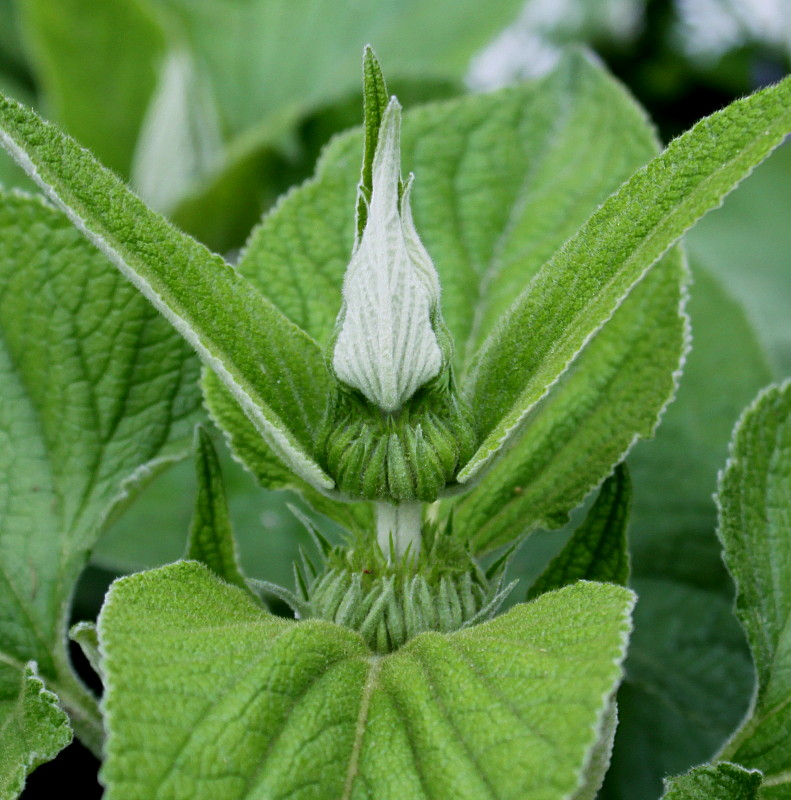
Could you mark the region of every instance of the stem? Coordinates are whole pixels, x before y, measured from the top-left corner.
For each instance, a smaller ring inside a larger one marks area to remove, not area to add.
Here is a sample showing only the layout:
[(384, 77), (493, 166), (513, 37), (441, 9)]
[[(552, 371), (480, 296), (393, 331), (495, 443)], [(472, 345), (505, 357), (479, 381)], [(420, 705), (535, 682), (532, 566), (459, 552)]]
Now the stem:
[(71, 671), (70, 667), (59, 671), (58, 679), (46, 681), (49, 688), (56, 693), (64, 709), (69, 716), (71, 724), (77, 737), (97, 758), (101, 758), (104, 738), (103, 723), (97, 699)]
[(395, 553), (398, 557), (402, 557), (409, 547), (412, 557), (419, 555), (421, 543), (422, 507), (422, 502), (404, 503), (396, 505), (383, 502), (376, 502), (377, 542), (386, 556), (390, 557), (390, 544), (391, 534)]

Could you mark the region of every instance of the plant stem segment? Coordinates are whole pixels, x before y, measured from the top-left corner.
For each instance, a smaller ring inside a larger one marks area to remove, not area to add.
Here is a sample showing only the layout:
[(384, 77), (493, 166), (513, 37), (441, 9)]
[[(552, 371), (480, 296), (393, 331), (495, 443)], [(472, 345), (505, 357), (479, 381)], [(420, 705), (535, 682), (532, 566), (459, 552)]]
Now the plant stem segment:
[(379, 501), (376, 505), (377, 540), (384, 554), (389, 557), (391, 535), (395, 554), (399, 557), (403, 556), (408, 547), (414, 557), (420, 552), (421, 541), (422, 509), (423, 504), (419, 502), (411, 502), (401, 503), (396, 505)]

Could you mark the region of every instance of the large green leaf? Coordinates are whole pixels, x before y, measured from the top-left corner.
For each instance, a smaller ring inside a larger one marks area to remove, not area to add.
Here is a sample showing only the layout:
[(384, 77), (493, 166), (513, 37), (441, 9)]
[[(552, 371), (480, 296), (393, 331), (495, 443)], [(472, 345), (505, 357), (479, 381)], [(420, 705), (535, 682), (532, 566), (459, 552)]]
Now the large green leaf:
[(43, 679), (59, 696), (72, 717), (77, 733), (96, 748), (100, 733), (93, 699), (71, 673), (65, 643), (71, 593), (89, 552), (112, 510), (154, 471), (184, 455), (200, 400), (196, 385), (198, 363), (168, 325), (110, 264), (74, 230), (66, 217), (35, 197), (0, 193), (0, 502), (0, 659), (21, 669), (34, 660)]
[(723, 762), (715, 765), (702, 765), (681, 776), (670, 779), (667, 783), (663, 800), (757, 800), (761, 779), (760, 772), (747, 770), (736, 764)]
[(116, 581), (100, 616), (99, 632), (108, 689), (104, 705), (109, 727), (107, 758), (102, 774), (109, 800), (158, 797), (227, 798), (367, 798), (379, 800), (425, 797), (542, 799), (579, 797), (582, 769), (604, 726), (629, 626), (630, 591), (611, 585), (584, 583), (545, 595), (490, 622), (451, 635), (422, 634), (391, 655), (374, 656), (355, 632), (324, 622), (296, 623), (266, 615), (240, 590), (218, 581), (201, 565), (185, 562)]
[(771, 377), (762, 351), (741, 307), (709, 272), (694, 263), (689, 308), (694, 338), (677, 398), (666, 411), (655, 440), (638, 446), (628, 459), (634, 482), (634, 502), (630, 532), (634, 586), (640, 596), (626, 669), (626, 677), (619, 694), (619, 730), (602, 800), (628, 800), (659, 795), (663, 775), (678, 773), (710, 757), (743, 717), (750, 695), (752, 672), (742, 633), (731, 611), (731, 589), (715, 533), (716, 511), (712, 499), (718, 470), (725, 460), (732, 427), (741, 410)]
[(45, 688), (31, 663), (21, 668), (0, 660), (0, 764), (0, 800), (14, 800), (22, 790), (27, 775), (39, 765), (54, 758), (60, 750), (70, 743), (72, 735), (67, 716), (58, 705), (57, 697)]
[(734, 623), (730, 600), (717, 591), (702, 589), (659, 576), (653, 578), (634, 576), (632, 585), (639, 597), (624, 681), (618, 694), (619, 722), (611, 764), (602, 793), (602, 800), (631, 800), (635, 797), (655, 798), (660, 794), (663, 777), (686, 769), (717, 751), (747, 710), (752, 673), (741, 632)]
[(42, 0), (16, 0), (37, 78), (43, 90), (46, 110), (85, 146), (90, 148), (108, 167), (128, 176), (138, 132), (155, 85), (165, 46), (165, 38), (159, 22), (140, 0), (102, 0), (101, 4), (86, 0), (60, 0), (55, 4)]
[(632, 177), (593, 214), (583, 227), (546, 263), (482, 345), (471, 366), (467, 394), (485, 439), (477, 452), (458, 477), (464, 483), (480, 472), (520, 427), (529, 412), (554, 385), (590, 338), (612, 315), (629, 292), (659, 258), (679, 237), (728, 193), (791, 132), (791, 77), (705, 118)]
[(756, 691), (749, 717), (724, 750), (723, 757), (762, 771), (764, 780), (761, 796), (767, 798), (791, 798), (791, 660), (791, 381), (762, 392), (741, 418), (734, 435), (730, 459), (719, 483), (718, 498), (720, 513), (719, 533), (725, 552), (725, 562), (737, 586), (736, 613), (747, 635), (757, 672)]
[(17, 102), (0, 97), (0, 141), (66, 214), (72, 221), (123, 272), (215, 370), (276, 453), (301, 477), (326, 490), (334, 484), (312, 460), (311, 449), (314, 431), (323, 416), (329, 379), (320, 349), (302, 330), (291, 324), (231, 266), (153, 212), (84, 149)]

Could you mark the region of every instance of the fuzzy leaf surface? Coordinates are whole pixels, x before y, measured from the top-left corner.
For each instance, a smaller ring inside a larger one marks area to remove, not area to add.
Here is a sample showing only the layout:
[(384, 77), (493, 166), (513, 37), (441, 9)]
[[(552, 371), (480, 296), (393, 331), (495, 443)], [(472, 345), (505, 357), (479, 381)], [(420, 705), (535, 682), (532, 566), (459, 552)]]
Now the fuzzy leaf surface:
[(57, 697), (47, 690), (31, 664), (21, 668), (0, 660), (0, 767), (0, 800), (14, 800), (21, 793), (27, 775), (41, 764), (54, 758), (58, 752), (71, 742), (72, 735), (67, 716), (58, 704)]
[(485, 341), (473, 360), (466, 392), (486, 440), (459, 475), (461, 483), (473, 478), (517, 431), (529, 412), (564, 373), (588, 340), (608, 320), (637, 282), (682, 234), (719, 202), (791, 132), (791, 77), (703, 119), (625, 183), (544, 266)]
[(213, 420), (224, 433), (229, 446), (234, 454), (262, 487), (269, 489), (289, 489), (297, 493), (315, 510), (325, 515), (350, 531), (373, 530), (374, 516), (372, 503), (363, 501), (351, 503), (338, 501), (320, 492), (288, 468), (266, 443), (232, 395), (213, 372), (207, 368), (203, 370), (201, 383), (207, 407)]
[(184, 455), (201, 399), (196, 384), (198, 362), (171, 328), (104, 258), (75, 231), (65, 216), (36, 197), (0, 193), (0, 487), (0, 659), (21, 667), (34, 660), (41, 675), (74, 716), (77, 733), (82, 736), (80, 709), (90, 716), (91, 700), (70, 673), (65, 644), (69, 597), (90, 550), (111, 513), (148, 475)]
[(339, 798), (394, 800), (407, 797), (510, 798), (521, 800), (571, 797), (580, 785), (583, 765), (605, 723), (629, 627), (630, 591), (610, 585), (581, 583), (517, 607), (493, 621), (453, 634), (422, 634), (391, 655), (374, 657), (355, 632), (323, 622), (295, 623), (263, 613), (242, 591), (216, 580), (201, 564), (184, 562), (116, 581), (100, 616), (99, 635), (108, 684), (105, 706), (110, 732), (103, 776), (110, 800), (181, 796), (254, 800), (286, 795), (296, 800)]
[(0, 141), (76, 225), (155, 306), (218, 373), (278, 455), (299, 475), (328, 490), (334, 484), (311, 459), (310, 450), (314, 431), (324, 411), (328, 378), (321, 351), (303, 331), (290, 323), (230, 265), (146, 207), (124, 184), (74, 141), (15, 101), (0, 97)]
[(687, 774), (670, 779), (666, 783), (666, 791), (661, 800), (757, 800), (761, 783), (761, 775), (759, 771), (750, 771), (736, 764), (723, 762), (716, 764), (707, 764), (694, 768)]
[(756, 692), (750, 716), (725, 748), (724, 757), (763, 772), (765, 781), (760, 795), (765, 798), (791, 798), (791, 751), (788, 746), (791, 735), (791, 381), (762, 392), (741, 418), (735, 432), (729, 462), (721, 477), (718, 492), (720, 515), (719, 533), (725, 552), (725, 562), (737, 586), (736, 613), (747, 635), (756, 669)]
[(581, 580), (607, 582), (627, 586), (630, 571), (627, 532), (631, 501), (631, 483), (626, 465), (619, 465), (614, 474), (605, 481), (593, 506), (561, 552), (556, 556), (530, 588), (527, 596), (528, 600), (547, 592)]

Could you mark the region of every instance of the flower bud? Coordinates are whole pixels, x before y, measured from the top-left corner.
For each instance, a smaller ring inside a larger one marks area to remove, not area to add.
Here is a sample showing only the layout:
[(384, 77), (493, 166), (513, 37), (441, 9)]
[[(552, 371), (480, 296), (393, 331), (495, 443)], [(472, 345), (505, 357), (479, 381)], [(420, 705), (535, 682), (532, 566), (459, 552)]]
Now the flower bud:
[(364, 230), (355, 247), (343, 284), (343, 302), (332, 357), (332, 367), (337, 379), (358, 390), (372, 403), (385, 412), (396, 412), (422, 386), (438, 375), (443, 366), (443, 356), (431, 321), (439, 301), (439, 280), (433, 264), (415, 229), (410, 208), (411, 179), (399, 199), (400, 167), (400, 106), (394, 97), (384, 112), (374, 158), (371, 200)]
[(317, 443), (323, 466), (334, 479), (339, 490), (350, 497), (396, 503), (436, 500), (477, 446), (470, 415), (456, 394), (451, 364), (452, 341), (439, 309), (440, 285), (435, 267), (414, 226), (410, 205), (412, 178), (401, 189), (400, 170), (400, 106), (393, 97), (382, 114), (373, 157), (370, 186), (361, 189), (358, 211), (365, 223), (357, 238), (344, 281), (342, 306), (327, 359), (339, 384)]

